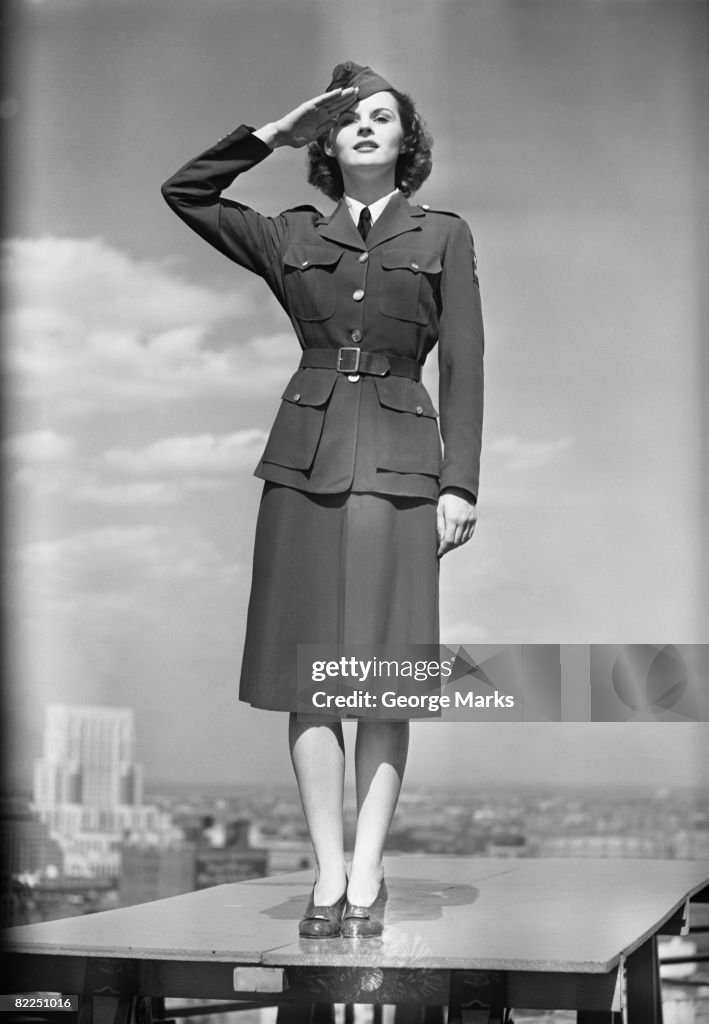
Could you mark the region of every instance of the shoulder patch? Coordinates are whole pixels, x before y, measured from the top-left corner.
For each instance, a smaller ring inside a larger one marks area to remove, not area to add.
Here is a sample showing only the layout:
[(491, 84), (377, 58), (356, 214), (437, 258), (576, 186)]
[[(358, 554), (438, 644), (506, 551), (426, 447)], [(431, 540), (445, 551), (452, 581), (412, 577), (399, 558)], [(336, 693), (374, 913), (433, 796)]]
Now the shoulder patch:
[(322, 213), (318, 209), (310, 205), (306, 204), (286, 209), (282, 213), (299, 212), (307, 212), (322, 216)]
[(460, 215), (452, 211), (436, 209), (432, 208), (429, 204), (423, 203), (419, 205), (421, 209), (428, 213), (433, 213), (440, 214), (453, 217), (461, 220)]

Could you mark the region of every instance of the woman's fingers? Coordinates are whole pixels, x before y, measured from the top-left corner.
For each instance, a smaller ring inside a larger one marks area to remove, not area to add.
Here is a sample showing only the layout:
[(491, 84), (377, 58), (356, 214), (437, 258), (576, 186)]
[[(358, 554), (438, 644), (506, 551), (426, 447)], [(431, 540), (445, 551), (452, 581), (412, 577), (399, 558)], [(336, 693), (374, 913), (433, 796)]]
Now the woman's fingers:
[(355, 102), (358, 90), (355, 86), (345, 89), (339, 89), (321, 94), (301, 104), (276, 123), (279, 131), (289, 145), (299, 147), (317, 138), (330, 125), (334, 125), (338, 116)]
[(464, 524), (461, 533), (461, 539), (460, 543), (465, 543), (471, 539), (474, 533), (476, 523), (474, 519), (473, 521), (469, 521)]
[(468, 501), (453, 494), (445, 494), (440, 496), (437, 512), (437, 522), (439, 543), (438, 552), (439, 557), (448, 551), (467, 542), (473, 535), (477, 518), (477, 511), (475, 506)]
[(357, 88), (350, 87), (346, 89), (340, 89), (325, 93), (307, 102), (304, 106), (309, 110), (328, 115), (333, 119), (337, 117), (339, 113), (350, 107), (356, 98)]
[(318, 98), (317, 106), (332, 113), (338, 114), (352, 105), (356, 101), (358, 89), (351, 87), (345, 90), (336, 90), (330, 93), (323, 94), (323, 96)]
[(445, 541), (446, 529), (446, 522), (443, 502), (439, 500), (437, 508), (437, 532), (439, 544), (438, 551), (439, 558), (442, 553), (443, 553), (441, 549)]
[(457, 524), (455, 520), (447, 511), (444, 503), (439, 503), (438, 532), (439, 542), (438, 553), (439, 557), (447, 552), (457, 546), (456, 536)]
[(344, 89), (340, 88), (321, 94), (309, 102), (318, 105), (342, 102), (349, 104), (352, 100), (358, 91), (358, 87), (348, 87)]

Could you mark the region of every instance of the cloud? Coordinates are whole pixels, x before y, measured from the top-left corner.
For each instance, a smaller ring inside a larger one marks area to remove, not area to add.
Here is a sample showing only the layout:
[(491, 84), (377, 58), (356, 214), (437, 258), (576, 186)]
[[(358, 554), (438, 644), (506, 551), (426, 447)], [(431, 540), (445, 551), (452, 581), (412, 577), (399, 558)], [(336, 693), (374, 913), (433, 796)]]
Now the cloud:
[(141, 449), (114, 448), (105, 453), (104, 460), (107, 467), (132, 475), (141, 476), (169, 475), (184, 476), (224, 475), (233, 473), (236, 468), (252, 467), (266, 440), (266, 432), (256, 429), (249, 429), (226, 435), (203, 434), (189, 437), (177, 437), (161, 439)]
[(498, 457), (506, 470), (513, 471), (530, 471), (542, 469), (556, 462), (566, 454), (573, 446), (575, 442), (573, 436), (567, 435), (552, 441), (529, 441), (513, 435), (491, 440), (487, 446), (486, 453), (493, 458)]
[(484, 643), (488, 640), (487, 629), (478, 622), (472, 622), (472, 615), (468, 618), (454, 619), (442, 622), (441, 644), (452, 647), (456, 647), (461, 644), (466, 645)]
[(190, 283), (165, 264), (136, 258), (99, 239), (46, 238), (9, 240), (5, 246), (7, 292), (8, 364), (13, 388), (22, 395), (53, 402), (55, 410), (75, 413), (179, 399), (230, 397), (251, 392), (258, 386), (259, 370), (268, 369), (268, 379), (281, 362), (273, 354), (284, 352), (289, 341), (291, 366), (298, 349), (292, 335), (281, 334), (252, 341), (244, 359), (244, 343), (217, 348), (214, 336), (225, 329), (249, 337), (244, 320), (259, 313), (248, 285), (224, 292)]
[(36, 497), (48, 498), (67, 486), (71, 480), (74, 469), (76, 444), (73, 438), (50, 429), (39, 429), (11, 436), (4, 441), (3, 448), (8, 459), (8, 484), (31, 488)]
[(256, 464), (266, 441), (266, 432), (256, 429), (248, 429), (225, 435), (203, 434), (194, 436), (162, 438), (142, 448), (112, 448), (105, 452), (91, 473), (73, 486), (72, 497), (88, 503), (126, 506), (175, 504), (188, 493), (220, 490), (233, 484), (237, 473), (244, 470), (251, 471)]
[(31, 300), (32, 308), (50, 312), (59, 310), (93, 330), (110, 324), (118, 332), (138, 326), (151, 336), (186, 325), (213, 323), (223, 317), (238, 315), (243, 299), (189, 283), (160, 262), (138, 259), (109, 245), (99, 238), (81, 239), (50, 236), (36, 239), (12, 239), (6, 243), (8, 279), (11, 296), (15, 294), (22, 305)]
[(92, 0), (24, 0), (28, 7), (49, 7), (54, 8), (58, 6), (65, 9), (71, 9), (89, 5)]
[(78, 454), (73, 438), (48, 430), (39, 430), (13, 436), (4, 443), (14, 469), (10, 479), (13, 484), (31, 489), (36, 499), (60, 494), (71, 501), (124, 507), (175, 504), (188, 492), (219, 490), (234, 483), (235, 475), (256, 465), (266, 441), (266, 432), (253, 428), (222, 435), (205, 433), (200, 435), (163, 438), (141, 448), (112, 448), (95, 457)]
[(37, 430), (11, 436), (6, 440), (4, 445), (6, 453), (12, 461), (25, 466), (30, 465), (34, 466), (55, 465), (64, 461), (73, 453), (75, 445), (72, 438), (49, 429), (39, 429)]
[(127, 508), (133, 506), (158, 505), (173, 505), (180, 499), (182, 492), (179, 486), (161, 481), (126, 482), (114, 483), (97, 477), (83, 479), (71, 490), (74, 499), (85, 503)]
[(30, 542), (19, 547), (10, 566), (20, 604), (35, 611), (74, 611), (84, 603), (120, 603), (138, 607), (148, 591), (157, 592), (179, 583), (190, 584), (200, 580), (215, 586), (234, 577), (234, 566), (226, 564), (217, 547), (193, 526), (168, 527), (151, 524), (137, 524), (125, 526), (108, 526), (82, 531), (55, 539)]
[(144, 522), (79, 530), (63, 536), (24, 543), (6, 558), (13, 664), (13, 684), (29, 715), (49, 699), (104, 702), (108, 693), (113, 702), (145, 707), (145, 700), (159, 703), (159, 719), (167, 727), (170, 713), (182, 714), (189, 691), (228, 677), (239, 663), (236, 634), (243, 618), (246, 570), (220, 549), (214, 540), (194, 525), (183, 522), (170, 525)]
[(251, 366), (255, 369), (259, 385), (270, 395), (274, 394), (274, 387), (280, 385), (283, 389), (296, 368), (300, 355), (300, 349), (294, 332), (283, 331), (266, 335), (260, 334), (251, 336), (243, 346), (243, 366)]

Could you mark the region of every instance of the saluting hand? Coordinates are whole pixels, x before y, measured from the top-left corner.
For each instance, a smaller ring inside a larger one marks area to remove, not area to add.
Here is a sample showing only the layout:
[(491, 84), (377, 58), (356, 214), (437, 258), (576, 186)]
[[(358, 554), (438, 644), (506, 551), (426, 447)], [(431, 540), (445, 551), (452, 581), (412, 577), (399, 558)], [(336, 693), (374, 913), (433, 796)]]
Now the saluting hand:
[(315, 140), (336, 123), (338, 115), (356, 102), (358, 87), (349, 87), (344, 89), (338, 88), (320, 95), (301, 104), (283, 117), (258, 129), (254, 134), (273, 149), (283, 146), (299, 148)]
[(449, 488), (440, 495), (437, 510), (437, 525), (439, 545), (437, 554), (439, 558), (447, 552), (465, 543), (472, 537), (477, 520), (477, 507), (468, 499), (467, 492), (453, 488)]

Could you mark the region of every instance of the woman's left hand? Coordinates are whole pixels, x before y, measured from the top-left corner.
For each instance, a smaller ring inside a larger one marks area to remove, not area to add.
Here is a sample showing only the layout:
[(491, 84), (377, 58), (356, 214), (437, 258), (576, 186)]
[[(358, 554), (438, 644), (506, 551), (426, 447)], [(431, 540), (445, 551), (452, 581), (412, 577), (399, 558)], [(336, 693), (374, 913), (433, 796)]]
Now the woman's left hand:
[(466, 491), (455, 488), (447, 488), (439, 497), (437, 512), (437, 525), (439, 545), (437, 554), (439, 558), (447, 552), (465, 543), (472, 537), (477, 520), (477, 510)]

